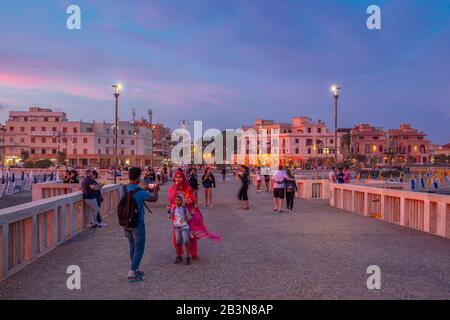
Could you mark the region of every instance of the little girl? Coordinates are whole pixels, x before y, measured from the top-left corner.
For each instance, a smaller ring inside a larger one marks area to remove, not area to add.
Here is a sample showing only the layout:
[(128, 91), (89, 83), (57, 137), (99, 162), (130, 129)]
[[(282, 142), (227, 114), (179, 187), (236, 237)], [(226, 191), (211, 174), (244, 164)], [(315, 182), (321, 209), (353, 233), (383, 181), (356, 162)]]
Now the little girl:
[(186, 260), (185, 265), (191, 265), (190, 244), (190, 231), (189, 227), (188, 222), (191, 218), (191, 216), (185, 205), (184, 196), (180, 193), (176, 196), (175, 205), (172, 207), (168, 206), (169, 219), (171, 219), (175, 231), (176, 247), (176, 258), (173, 264), (178, 264), (182, 262), (182, 246), (184, 245), (186, 253)]

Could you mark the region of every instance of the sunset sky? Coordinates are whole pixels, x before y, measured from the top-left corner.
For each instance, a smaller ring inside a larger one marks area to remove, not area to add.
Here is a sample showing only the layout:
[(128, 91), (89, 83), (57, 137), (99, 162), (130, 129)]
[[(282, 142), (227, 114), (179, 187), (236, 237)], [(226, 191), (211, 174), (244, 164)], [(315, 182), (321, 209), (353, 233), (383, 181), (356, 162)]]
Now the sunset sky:
[[(392, 1), (338, 0), (305, 1), (261, 0), (108, 1), (78, 0), (2, 1), (0, 8), (0, 122), (6, 120), (8, 110), (22, 110), (34, 103), (65, 111), (71, 120), (99, 120), (113, 121), (113, 98), (111, 85), (119, 80), (125, 86), (120, 99), (121, 119), (130, 120), (133, 107), (141, 117), (150, 107), (154, 112), (154, 120), (175, 127), (180, 119), (204, 120), (204, 128), (236, 128), (260, 118), (289, 122), (294, 115), (305, 115), (324, 120), (331, 128), (333, 100), (329, 88), (334, 82), (342, 86), (340, 105), (340, 127), (350, 127), (363, 122), (389, 129), (406, 122), (427, 133), (434, 143), (450, 143), (450, 0), (396, 0)], [(382, 12), (382, 30), (368, 30), (366, 26), (366, 8), (371, 4), (380, 5)], [(80, 5), (82, 12), (82, 30), (66, 29), (66, 8), (71, 4)]]

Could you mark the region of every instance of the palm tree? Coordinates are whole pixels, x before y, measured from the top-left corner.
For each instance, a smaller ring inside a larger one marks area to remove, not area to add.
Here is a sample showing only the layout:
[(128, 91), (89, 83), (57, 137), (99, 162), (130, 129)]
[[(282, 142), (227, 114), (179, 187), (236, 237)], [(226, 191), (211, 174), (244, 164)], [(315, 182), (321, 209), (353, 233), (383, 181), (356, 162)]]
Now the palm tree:
[(343, 151), (344, 159), (348, 161), (351, 160), (350, 157), (350, 152), (351, 138), (351, 134), (348, 132), (344, 134), (341, 139), (341, 147)]

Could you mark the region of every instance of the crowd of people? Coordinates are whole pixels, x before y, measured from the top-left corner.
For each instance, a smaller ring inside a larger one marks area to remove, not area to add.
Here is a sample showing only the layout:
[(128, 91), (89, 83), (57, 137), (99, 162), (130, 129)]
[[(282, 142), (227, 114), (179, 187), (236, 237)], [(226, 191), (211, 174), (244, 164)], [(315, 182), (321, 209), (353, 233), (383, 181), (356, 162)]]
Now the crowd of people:
[[(134, 167), (127, 170), (129, 181), (123, 188), (122, 196), (117, 209), (120, 224), (124, 229), (125, 236), (128, 240), (129, 245), (130, 265), (128, 273), (128, 280), (132, 282), (145, 280), (145, 274), (139, 268), (144, 253), (146, 237), (145, 220), (145, 212), (149, 210), (146, 203), (158, 201), (158, 194), (161, 184), (170, 182), (167, 193), (167, 215), (172, 227), (172, 239), (175, 255), (174, 264), (182, 264), (189, 265), (193, 262), (199, 260), (198, 240), (208, 238), (214, 241), (220, 241), (220, 236), (208, 231), (200, 208), (214, 208), (213, 201), (213, 191), (216, 187), (216, 179), (211, 168), (207, 166), (199, 180), (198, 167), (190, 166), (186, 168), (155, 169), (150, 168), (144, 169)], [(283, 166), (279, 166), (277, 170), (273, 172), (267, 167), (253, 169), (256, 176), (256, 194), (261, 193), (262, 181), (264, 181), (266, 192), (273, 190), (273, 210), (279, 213), (283, 212), (285, 198), (287, 211), (293, 213), (295, 194), (297, 190), (296, 179), (291, 169), (284, 170)], [(86, 211), (91, 228), (100, 228), (108, 226), (102, 221), (100, 210), (103, 200), (101, 191), (104, 184), (98, 182), (98, 173), (93, 170), (86, 170), (81, 185)], [(233, 173), (240, 182), (240, 186), (237, 196), (243, 210), (250, 210), (249, 189), (251, 184), (250, 169), (242, 164), (239, 169)], [(331, 182), (347, 183), (351, 177), (348, 169), (335, 171), (334, 169), (328, 174)], [(79, 183), (78, 173), (73, 170), (65, 173), (64, 182), (71, 183)], [(223, 167), (220, 171), (224, 183), (228, 181), (227, 169)], [(200, 205), (198, 191), (201, 186), (204, 191), (204, 203)]]

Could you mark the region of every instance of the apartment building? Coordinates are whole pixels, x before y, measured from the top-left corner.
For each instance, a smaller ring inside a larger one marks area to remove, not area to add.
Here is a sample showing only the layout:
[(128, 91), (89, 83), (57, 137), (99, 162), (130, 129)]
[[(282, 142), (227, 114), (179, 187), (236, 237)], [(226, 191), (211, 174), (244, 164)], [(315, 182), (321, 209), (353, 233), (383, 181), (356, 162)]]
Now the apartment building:
[[(64, 112), (56, 112), (48, 108), (30, 107), (28, 111), (10, 111), (8, 119), (5, 124), (5, 157), (6, 165), (13, 165), (20, 161), (23, 152), (28, 152), (31, 159), (48, 159), (56, 164), (61, 157), (57, 156), (64, 152), (64, 162), (73, 167), (86, 166), (110, 166), (114, 164), (115, 133), (115, 124), (100, 122), (69, 121)], [(149, 121), (142, 119), (132, 123), (127, 121), (120, 121), (118, 125), (118, 144), (117, 149), (119, 165), (137, 165), (142, 166), (151, 164), (152, 150), (152, 127)]]

